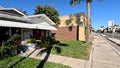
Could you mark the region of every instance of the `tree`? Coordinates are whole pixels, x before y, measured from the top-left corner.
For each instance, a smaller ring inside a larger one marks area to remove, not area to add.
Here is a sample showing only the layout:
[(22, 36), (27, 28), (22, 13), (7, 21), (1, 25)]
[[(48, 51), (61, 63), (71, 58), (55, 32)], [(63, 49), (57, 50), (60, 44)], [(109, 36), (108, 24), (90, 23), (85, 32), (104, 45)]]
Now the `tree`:
[(54, 7), (46, 5), (41, 6), (40, 4), (37, 4), (35, 10), (34, 9), (34, 14), (44, 14), (50, 18), (51, 20), (57, 24), (59, 21), (59, 16), (58, 18), (59, 14), (58, 12)]
[(104, 28), (104, 26), (100, 26), (100, 28)]
[(114, 26), (120, 26), (116, 24), (115, 24)]
[[(87, 6), (87, 21), (86, 26), (87, 24), (86, 37), (86, 43), (89, 43), (90, 41), (90, 29), (91, 31), (90, 24), (90, 5), (92, 1), (93, 0), (86, 0)], [(71, 0), (70, 3), (72, 6), (78, 4), (80, 4), (81, 1), (86, 1), (84, 0)]]
[(18, 9), (19, 11), (26, 15), (28, 15), (26, 10)]

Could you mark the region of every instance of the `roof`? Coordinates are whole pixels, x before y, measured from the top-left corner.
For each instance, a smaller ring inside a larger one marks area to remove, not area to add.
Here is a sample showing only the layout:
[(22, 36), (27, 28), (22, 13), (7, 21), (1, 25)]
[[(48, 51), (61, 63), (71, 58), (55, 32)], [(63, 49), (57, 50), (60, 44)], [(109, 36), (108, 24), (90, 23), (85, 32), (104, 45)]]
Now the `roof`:
[(30, 22), (31, 19), (26, 18), (22, 17), (12, 16), (4, 14), (1, 14), (0, 12), (0, 19), (8, 20), (15, 21), (26, 22)]
[[(55, 25), (55, 23), (44, 14), (40, 14), (36, 15), (27, 16), (21, 12), (14, 8), (0, 8), (0, 10), (3, 10), (3, 11), (1, 11), (0, 16), (0, 26), (5, 27), (11, 27), (26, 28), (37, 29), (52, 30), (58, 30), (52, 25)], [(9, 10), (13, 10), (19, 14), (23, 15), (21, 16), (23, 17), (19, 16), (16, 16), (10, 15), (6, 13), (3, 13), (4, 12), (5, 9), (5, 12), (11, 13), (9, 11)], [(47, 23), (48, 23), (48, 25), (40, 24), (35, 24), (41, 22), (42, 20)], [(39, 18), (39, 20), (33, 19), (35, 18)]]
[(37, 29), (50, 30), (58, 30), (54, 27), (49, 25), (50, 26), (36, 24), (25, 23), (12, 21), (2, 20), (0, 20), (0, 26), (5, 27), (11, 27), (24, 28), (33, 29)]
[(39, 14), (37, 15), (25, 16), (31, 19), (36, 18), (36, 17), (42, 20), (48, 21), (47, 22), (51, 25), (55, 25), (55, 23), (44, 14)]
[(25, 14), (14, 8), (0, 8), (0, 10), (12, 10), (22, 15), (23, 16), (27, 16)]
[(38, 17), (42, 20), (45, 20), (46, 21), (51, 25), (55, 25), (55, 23), (51, 20), (44, 14), (35, 15), (29, 16), (20, 17), (14, 16), (3, 14), (0, 13), (0, 19), (9, 20), (13, 21), (17, 21), (27, 23), (31, 23), (38, 22), (40, 21), (36, 21), (32, 18), (37, 17)]

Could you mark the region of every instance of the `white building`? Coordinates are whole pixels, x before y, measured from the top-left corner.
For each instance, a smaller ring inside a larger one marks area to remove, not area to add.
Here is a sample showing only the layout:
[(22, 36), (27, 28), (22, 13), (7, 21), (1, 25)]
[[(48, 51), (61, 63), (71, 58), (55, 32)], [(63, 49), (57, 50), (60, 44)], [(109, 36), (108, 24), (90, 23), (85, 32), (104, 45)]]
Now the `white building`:
[[(56, 26), (55, 28), (55, 23), (44, 14), (41, 14), (28, 16), (24, 14), (18, 10), (14, 8), (0, 8), (0, 34), (2, 34), (2, 33), (7, 35), (10, 36), (11, 36), (16, 33), (16, 32), (22, 36), (22, 39), (23, 41), (29, 38), (31, 37), (29, 36), (35, 37), (33, 38), (38, 39), (43, 36), (47, 36), (50, 32), (50, 30), (57, 30)], [(2, 43), (1, 39), (1, 35), (0, 38), (0, 40)]]
[(108, 21), (108, 27), (110, 27), (114, 26), (114, 21)]

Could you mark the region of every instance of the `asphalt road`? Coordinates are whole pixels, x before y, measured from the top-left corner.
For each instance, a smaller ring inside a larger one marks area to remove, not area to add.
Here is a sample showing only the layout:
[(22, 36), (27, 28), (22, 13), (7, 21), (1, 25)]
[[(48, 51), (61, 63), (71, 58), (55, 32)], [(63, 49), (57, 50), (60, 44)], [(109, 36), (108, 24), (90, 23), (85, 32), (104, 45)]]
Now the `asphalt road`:
[(109, 33), (100, 33), (107, 38), (112, 38), (119, 39), (120, 41), (120, 34), (113, 33), (115, 34)]
[[(107, 38), (113, 38), (113, 34), (107, 33), (104, 33), (100, 34)], [(108, 40), (107, 40), (112, 46), (113, 44), (113, 48), (114, 46), (120, 53), (120, 46), (116, 45), (116, 44)], [(114, 34), (114, 38), (117, 39), (119, 39), (120, 41), (120, 34)]]

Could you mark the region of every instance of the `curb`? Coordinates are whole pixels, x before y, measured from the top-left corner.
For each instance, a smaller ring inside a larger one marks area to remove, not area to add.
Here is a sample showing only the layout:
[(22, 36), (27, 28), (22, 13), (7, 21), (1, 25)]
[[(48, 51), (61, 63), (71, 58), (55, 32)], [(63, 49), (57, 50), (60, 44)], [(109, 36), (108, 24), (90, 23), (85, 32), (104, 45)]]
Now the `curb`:
[[(117, 45), (118, 46), (120, 46), (120, 44), (108, 38), (106, 39), (113, 43)], [(120, 51), (119, 51), (114, 47), (115, 48), (114, 50), (120, 57)]]
[(104, 35), (99, 35), (101, 36), (114, 43), (119, 46), (120, 46), (120, 44), (108, 38), (103, 36)]
[(114, 43), (119, 46), (120, 46), (120, 44), (108, 38), (106, 39)]
[[(120, 44), (108, 38), (101, 35), (101, 36), (105, 38), (110, 42), (116, 45), (116, 46), (120, 46)], [(114, 47), (115, 48), (114, 50), (120, 57), (120, 51), (119, 51)]]

